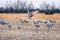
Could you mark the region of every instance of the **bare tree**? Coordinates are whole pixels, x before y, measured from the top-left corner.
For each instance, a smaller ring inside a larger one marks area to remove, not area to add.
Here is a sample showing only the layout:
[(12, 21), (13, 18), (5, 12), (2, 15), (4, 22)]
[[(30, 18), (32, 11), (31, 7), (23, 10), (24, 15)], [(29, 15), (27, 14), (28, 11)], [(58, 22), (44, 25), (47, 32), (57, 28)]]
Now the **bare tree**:
[(6, 1), (6, 5), (5, 3), (6, 9), (8, 9), (8, 12), (10, 12), (10, 8), (12, 8), (11, 1)]
[(26, 5), (27, 1), (22, 1), (18, 0), (17, 3), (17, 8), (21, 7), (19, 8), (23, 9), (26, 9)]
[(22, 10), (26, 9), (26, 5), (27, 1), (23, 1), (25, 2), (18, 0), (16, 1), (18, 2), (13, 2), (13, 4), (11, 0), (10, 1), (6, 1), (6, 5), (5, 3), (6, 9), (9, 9), (8, 12), (12, 11), (10, 10), (11, 8), (15, 10), (22, 9), (24, 9)]
[[(27, 10), (28, 13), (28, 17), (32, 17), (32, 14), (30, 10), (35, 8), (34, 7), (32, 3), (29, 4), (27, 3), (27, 1), (17, 0), (17, 2), (13, 2), (13, 3), (10, 0), (9, 2), (7, 1), (7, 3), (6, 3), (6, 8), (8, 8), (9, 10), (8, 11), (10, 12), (10, 8), (15, 9), (15, 10), (18, 10), (18, 9), (21, 10), (22, 9), (22, 10)], [(27, 4), (28, 4), (28, 5)]]
[(54, 6), (54, 2), (51, 8), (51, 5), (49, 3), (45, 2), (43, 3), (41, 3), (43, 4), (39, 6), (44, 10), (45, 14), (53, 14)]

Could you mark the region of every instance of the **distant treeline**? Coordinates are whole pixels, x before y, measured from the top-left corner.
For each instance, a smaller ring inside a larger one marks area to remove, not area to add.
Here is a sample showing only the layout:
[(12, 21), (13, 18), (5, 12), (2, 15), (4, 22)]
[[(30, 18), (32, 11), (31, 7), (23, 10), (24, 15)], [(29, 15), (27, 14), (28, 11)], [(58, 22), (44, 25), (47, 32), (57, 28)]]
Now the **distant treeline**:
[[(53, 9), (55, 10), (49, 10), (54, 12), (52, 13), (60, 13), (60, 10), (58, 9)], [(39, 10), (39, 12), (43, 13), (47, 12), (43, 10)], [(47, 11), (48, 11), (48, 10), (47, 9)]]
[(0, 13), (27, 13), (27, 10), (26, 9), (22, 10), (24, 9), (17, 9), (9, 8), (11, 9), (5, 8), (7, 9), (1, 8), (0, 9)]
[[(0, 13), (27, 13), (27, 9), (16, 9), (10, 8), (9, 10), (8, 8), (4, 9), (5, 8), (0, 8)], [(35, 9), (31, 9), (28, 11), (36, 11), (36, 10), (40, 12), (41, 13), (47, 12), (45, 10)], [(58, 9), (51, 10), (55, 13), (60, 13), (60, 10), (59, 9)], [(48, 9), (47, 11), (49, 11)]]
[[(36, 9), (32, 2), (30, 3), (26, 2), (28, 1), (23, 1), (17, 0), (17, 1), (12, 3), (11, 1), (7, 2), (9, 1), (6, 2), (5, 7), (0, 7), (0, 13), (26, 13), (30, 11), (31, 12), (32, 11), (36, 11), (36, 10), (40, 12), (41, 13), (52, 13), (50, 12), (55, 13), (60, 13), (60, 6), (59, 8), (55, 8), (55, 4), (53, 3), (51, 4), (47, 2), (42, 2), (44, 3), (40, 4), (39, 9), (37, 6)], [(46, 4), (45, 5), (45, 3), (46, 3)]]

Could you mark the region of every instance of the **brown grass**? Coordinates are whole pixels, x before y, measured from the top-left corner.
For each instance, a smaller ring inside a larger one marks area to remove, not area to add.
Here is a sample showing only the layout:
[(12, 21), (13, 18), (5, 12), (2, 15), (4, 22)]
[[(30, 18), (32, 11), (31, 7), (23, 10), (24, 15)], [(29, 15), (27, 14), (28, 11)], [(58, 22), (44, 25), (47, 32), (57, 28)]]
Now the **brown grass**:
[[(16, 14), (0, 14), (0, 18), (9, 19), (14, 19), (25, 18), (27, 17), (28, 19), (28, 15), (26, 14), (21, 14), (23, 13), (18, 14), (14, 13)], [(53, 15), (50, 15), (40, 14), (39, 13), (35, 15), (31, 18), (37, 19), (41, 19), (39, 18), (43, 19), (47, 19), (45, 18), (52, 19), (60, 19), (60, 14), (57, 14), (57, 13)]]
[[(41, 25), (38, 29), (38, 34), (37, 36), (36, 30), (33, 26), (32, 21), (27, 24), (26, 22), (25, 24), (20, 22), (21, 21), (15, 20), (17, 19), (24, 18), (28, 18), (28, 15), (26, 14), (21, 14), (23, 13), (19, 14), (0, 14), (0, 18), (7, 19), (7, 21), (11, 23), (12, 24), (12, 28), (9, 30), (8, 26), (0, 25), (0, 40), (60, 40), (60, 25), (57, 24), (55, 25), (56, 27), (54, 29), (54, 27), (48, 31), (46, 27), (45, 28), (45, 24), (41, 24), (43, 25), (39, 24)], [(37, 14), (35, 15), (31, 18), (37, 19), (41, 19), (39, 18), (43, 19), (47, 19), (45, 18), (51, 19), (55, 19), (60, 20), (60, 14), (49, 15), (41, 14)], [(17, 29), (16, 26), (17, 25), (18, 25), (22, 28), (21, 29)], [(60, 21), (58, 21), (59, 23), (60, 24)], [(8, 20), (9, 19), (11, 20)], [(12, 21), (12, 19), (13, 19), (13, 20)], [(30, 21), (30, 20), (29, 19), (29, 21)]]

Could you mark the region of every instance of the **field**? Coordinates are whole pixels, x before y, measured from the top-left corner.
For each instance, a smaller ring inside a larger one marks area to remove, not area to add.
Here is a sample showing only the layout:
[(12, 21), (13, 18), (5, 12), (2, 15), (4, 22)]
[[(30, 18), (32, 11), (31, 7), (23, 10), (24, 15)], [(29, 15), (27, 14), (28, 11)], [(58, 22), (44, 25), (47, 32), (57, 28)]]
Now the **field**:
[[(53, 15), (49, 15), (41, 14), (38, 13), (35, 15), (30, 19), (29, 19), (27, 14), (21, 14), (23, 13), (19, 14), (7, 14), (3, 13), (5, 14), (0, 14), (0, 18), (3, 19), (11, 24), (12, 27), (10, 28), (6, 25), (0, 25), (0, 40), (60, 40), (60, 14), (57, 14), (57, 13)], [(47, 19), (52, 19), (56, 20), (56, 22), (55, 26), (48, 30), (46, 27), (47, 26), (43, 23), (39, 23), (39, 26), (41, 27), (37, 28), (37, 32), (36, 29), (34, 26), (32, 20), (34, 19), (35, 20), (42, 19), (43, 21)], [(21, 19), (25, 19), (29, 21), (29, 23), (21, 23), (19, 20)], [(17, 28), (17, 24), (18, 26), (21, 28)]]

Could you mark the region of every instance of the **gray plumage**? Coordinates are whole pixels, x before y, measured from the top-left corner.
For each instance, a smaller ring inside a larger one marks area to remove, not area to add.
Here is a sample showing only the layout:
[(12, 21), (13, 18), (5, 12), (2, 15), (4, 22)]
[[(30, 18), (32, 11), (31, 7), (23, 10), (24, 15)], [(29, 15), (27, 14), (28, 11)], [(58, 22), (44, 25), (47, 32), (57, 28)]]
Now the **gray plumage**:
[(28, 20), (22, 19), (19, 20), (23, 23), (29, 23)]
[(43, 21), (41, 20), (37, 20), (38, 23), (43, 23)]
[(0, 19), (0, 23), (1, 25), (10, 24), (8, 22), (3, 19)]
[(22, 28), (18, 25), (16, 25), (17, 29), (21, 29)]
[(37, 24), (34, 24), (34, 27), (41, 27)]

